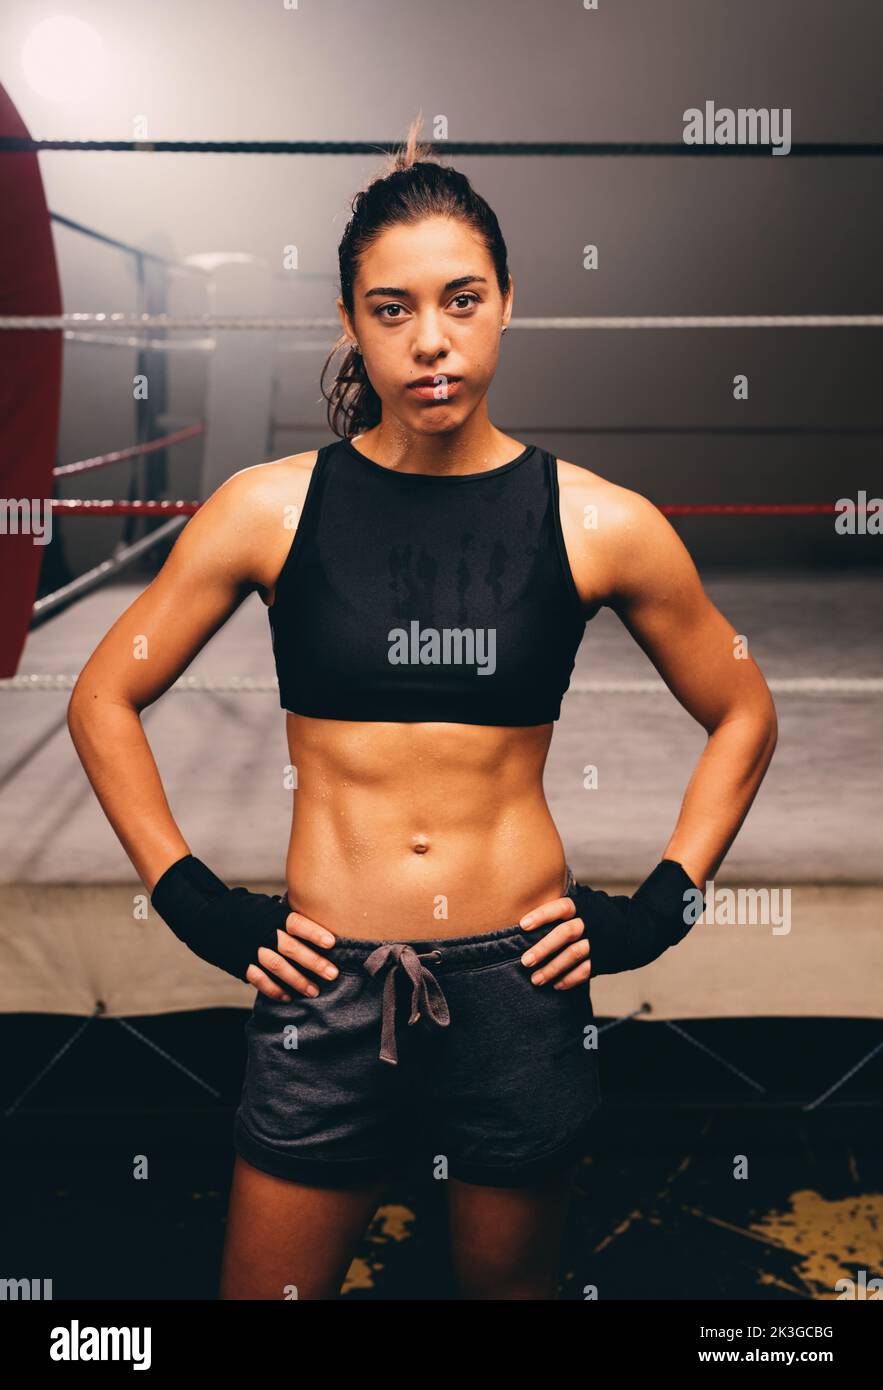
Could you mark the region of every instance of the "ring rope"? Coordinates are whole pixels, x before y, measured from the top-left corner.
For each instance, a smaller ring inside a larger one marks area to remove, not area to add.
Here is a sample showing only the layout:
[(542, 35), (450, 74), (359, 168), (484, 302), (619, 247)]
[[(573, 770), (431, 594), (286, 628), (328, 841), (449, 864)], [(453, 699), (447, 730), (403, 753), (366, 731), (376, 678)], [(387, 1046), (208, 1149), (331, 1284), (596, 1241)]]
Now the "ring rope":
[[(883, 678), (866, 677), (852, 678), (810, 678), (771, 679), (767, 683), (772, 693), (784, 695), (883, 695)], [(278, 694), (278, 680), (274, 677), (252, 677), (246, 676), (204, 677), (192, 675), (181, 677), (167, 689), (174, 693), (194, 693)], [(570, 683), (570, 692), (581, 695), (636, 694), (640, 695), (670, 693), (667, 685), (661, 680), (648, 679), (610, 680), (575, 679)], [(20, 674), (0, 680), (0, 692), (22, 693), (72, 690), (78, 678), (77, 674)]]
[(56, 477), (79, 473), (149, 454), (204, 433), (206, 429), (206, 422), (199, 422), (173, 433), (142, 443), (54, 468), (52, 474)]
[[(83, 516), (148, 516), (193, 515), (205, 504), (199, 501), (175, 500), (61, 499), (48, 497), (45, 502), (56, 513), (72, 517)], [(829, 515), (835, 512), (836, 504), (832, 502), (821, 503), (669, 504), (655, 504), (664, 515), (679, 516), (702, 515)], [(869, 512), (871, 503), (853, 503), (855, 512)]]
[[(145, 141), (123, 140), (37, 140), (24, 137), (0, 136), (0, 153), (59, 151), (158, 153), (357, 155), (396, 154), (400, 147), (399, 142), (337, 141), (211, 141), (163, 140)], [(771, 158), (769, 145), (722, 145), (688, 144), (681, 142), (504, 142), (448, 141), (426, 142), (432, 153), (443, 156), (604, 156), (714, 158)], [(883, 144), (871, 142), (804, 142), (791, 144), (788, 157), (883, 157)]]
[(65, 585), (37, 600), (34, 605), (29, 630), (33, 630), (75, 601), (79, 600), (155, 546), (177, 532), (181, 525), (180, 517), (173, 517), (170, 521), (138, 540), (116, 552), (111, 556)]
[[(697, 329), (883, 327), (883, 314), (865, 315), (802, 315), (564, 316), (511, 318), (509, 328), (542, 330), (591, 329)], [(148, 327), (173, 330), (213, 329), (218, 331), (243, 330), (293, 331), (320, 329), (340, 329), (340, 319), (317, 317), (297, 317), (291, 318), (207, 315), (176, 317), (160, 314), (94, 313), (81, 312), (56, 315), (0, 315), (0, 330), (58, 330), (93, 325), (126, 331)]]

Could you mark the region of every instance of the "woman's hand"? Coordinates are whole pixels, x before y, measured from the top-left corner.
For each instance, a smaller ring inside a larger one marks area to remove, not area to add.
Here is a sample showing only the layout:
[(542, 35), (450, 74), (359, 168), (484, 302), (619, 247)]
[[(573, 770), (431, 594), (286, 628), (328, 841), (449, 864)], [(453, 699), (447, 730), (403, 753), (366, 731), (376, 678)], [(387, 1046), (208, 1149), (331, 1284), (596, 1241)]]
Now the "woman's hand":
[(586, 983), (590, 975), (589, 943), (584, 934), (584, 922), (576, 913), (575, 905), (571, 897), (560, 897), (544, 903), (524, 916), (518, 924), (529, 932), (554, 921), (558, 923), (550, 932), (530, 947), (521, 960), (526, 967), (542, 966), (531, 975), (532, 984), (540, 985), (555, 979), (554, 989), (567, 989)]
[[(284, 931), (277, 931), (277, 951), (264, 946), (258, 948), (257, 958), (260, 963), (298, 992), (309, 997), (315, 997), (320, 992), (316, 985), (288, 962), (294, 961), (329, 980), (336, 978), (340, 971), (328, 959), (304, 943), (310, 941), (325, 947), (333, 947), (337, 939), (330, 931), (302, 914), (292, 910), (286, 919)], [(256, 964), (251, 964), (247, 971), (248, 982), (269, 998), (289, 1002), (291, 997)]]

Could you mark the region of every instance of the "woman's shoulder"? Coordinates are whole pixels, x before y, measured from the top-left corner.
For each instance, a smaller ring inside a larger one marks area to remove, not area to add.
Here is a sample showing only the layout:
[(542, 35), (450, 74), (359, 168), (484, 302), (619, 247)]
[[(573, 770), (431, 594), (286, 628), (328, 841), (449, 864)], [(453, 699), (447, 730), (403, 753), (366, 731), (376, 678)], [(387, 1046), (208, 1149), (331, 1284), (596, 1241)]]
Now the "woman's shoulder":
[(566, 509), (575, 514), (585, 514), (587, 508), (593, 508), (599, 520), (611, 529), (628, 528), (647, 523), (660, 514), (657, 507), (641, 493), (613, 482), (585, 466), (557, 458), (556, 462), (562, 510)]
[(272, 524), (284, 509), (299, 506), (303, 503), (320, 450), (313, 449), (277, 459), (244, 467), (231, 474), (212, 496), (212, 502), (223, 500), (226, 507), (257, 523), (264, 519)]
[(558, 458), (559, 508), (566, 547), (578, 589), (585, 600), (605, 602), (624, 572), (630, 567), (634, 556), (655, 557), (662, 563), (670, 561), (672, 540), (675, 534), (664, 515), (654, 503), (637, 491), (617, 484), (585, 467)]
[(318, 458), (319, 450), (313, 449), (261, 463), (246, 466), (232, 474), (225, 485), (234, 484), (240, 495), (252, 495), (257, 501), (279, 489), (285, 490), (294, 485), (299, 486), (308, 481)]
[(271, 594), (301, 517), (309, 485), (320, 451), (314, 449), (261, 463), (247, 466), (233, 473), (218, 487), (205, 504), (206, 510), (211, 510), (220, 525), (233, 526), (248, 550), (248, 567), (252, 580), (261, 593)]

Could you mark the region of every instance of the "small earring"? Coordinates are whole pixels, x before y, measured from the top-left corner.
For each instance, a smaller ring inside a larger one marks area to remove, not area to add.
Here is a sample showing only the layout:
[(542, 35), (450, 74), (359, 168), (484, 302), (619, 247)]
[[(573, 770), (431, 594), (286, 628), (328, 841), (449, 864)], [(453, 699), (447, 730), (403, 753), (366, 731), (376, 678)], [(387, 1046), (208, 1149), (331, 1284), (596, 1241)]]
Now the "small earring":
[(501, 335), (506, 333), (505, 332), (507, 331), (508, 325), (503, 325), (501, 328)]
[(360, 355), (361, 355), (360, 349), (357, 343), (353, 342), (351, 346), (354, 353)]

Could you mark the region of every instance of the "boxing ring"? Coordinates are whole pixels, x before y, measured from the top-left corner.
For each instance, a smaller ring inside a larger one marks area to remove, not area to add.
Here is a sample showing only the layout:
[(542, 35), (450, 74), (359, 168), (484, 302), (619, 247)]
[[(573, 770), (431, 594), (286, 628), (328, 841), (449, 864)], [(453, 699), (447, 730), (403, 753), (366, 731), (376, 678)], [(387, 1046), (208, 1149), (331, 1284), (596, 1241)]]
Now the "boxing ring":
[[(339, 327), (336, 317), (268, 314), (276, 279), (267, 267), (211, 260), (175, 263), (52, 212), (58, 227), (123, 251), (133, 261), (140, 311), (62, 313), (60, 304), (0, 314), (0, 350), (13, 354), (137, 350), (136, 374), (158, 369), (164, 393), (136, 408), (135, 443), (109, 438), (106, 452), (54, 464), (58, 382), (40, 442), (19, 433), (0, 459), (4, 497), (41, 499), (65, 540), (85, 518), (124, 519), (123, 533), (77, 575), (37, 597), (38, 565), (23, 534), (0, 536), (0, 550), (15, 544), (17, 586), (7, 605), (0, 701), (5, 735), (0, 806), (0, 1013), (65, 1016), (71, 1031), (61, 1047), (34, 1061), (26, 1083), (4, 1097), (4, 1117), (10, 1122), (95, 1019), (124, 1028), (201, 1093), (221, 1097), (214, 1079), (154, 1041), (140, 1017), (250, 1006), (254, 991), (196, 958), (147, 910), (148, 899), (92, 794), (65, 729), (65, 706), (81, 665), (101, 636), (140, 591), (136, 566), (160, 564), (185, 522), (229, 472), (231, 403), (249, 419), (232, 444), (244, 467), (319, 425), (285, 418), (277, 406), (273, 378), (285, 353), (310, 351)], [(701, 1041), (695, 1022), (730, 1019), (853, 1019), (875, 1024), (869, 1047), (837, 1056), (825, 1077), (808, 1071), (792, 1107), (808, 1112), (836, 1104), (839, 1093), (883, 1051), (883, 901), (879, 777), (872, 755), (883, 728), (883, 651), (868, 635), (879, 616), (879, 570), (868, 564), (841, 575), (709, 572), (706, 591), (740, 632), (746, 632), (778, 704), (779, 748), (761, 792), (714, 885), (714, 907), (679, 947), (639, 972), (602, 978), (591, 987), (604, 1045), (614, 1030), (644, 1025), (666, 1030), (686, 1066), (696, 1056), (747, 1101), (767, 1095), (769, 1079), (738, 1054)], [(699, 754), (704, 737), (612, 616), (604, 610), (588, 626), (546, 768), (546, 795), (577, 877), (612, 892), (632, 892), (673, 825), (682, 792), (680, 775)], [(252, 595), (143, 719), (173, 811), (199, 856), (222, 866), (225, 879), (263, 891), (280, 892), (291, 800), (278, 771), (286, 756), (264, 606)], [(541, 352), (544, 333), (812, 333), (833, 345), (840, 330), (862, 330), (878, 352), (883, 314), (512, 317), (510, 328)], [(374, 155), (382, 147), (364, 142), (35, 141), (4, 129), (0, 167), (51, 150), (308, 155)], [(778, 501), (666, 501), (663, 479), (657, 504), (673, 523), (744, 529), (742, 545), (751, 548), (751, 527), (778, 518), (832, 532), (845, 510), (839, 497), (791, 496)], [(445, 142), (443, 155), (551, 157), (758, 157), (763, 150), (656, 144)], [(186, 418), (165, 399), (177, 354), (198, 354), (208, 373), (203, 408)], [(214, 306), (253, 304), (253, 312), (167, 313), (165, 280), (191, 275)], [(881, 145), (794, 144), (789, 158), (881, 157)], [(854, 499), (852, 540), (866, 546), (879, 527), (879, 509), (869, 494)], [(553, 450), (560, 427), (511, 423), (505, 428)], [(225, 401), (224, 382), (240, 366), (245, 374), (240, 401)], [(696, 428), (709, 441), (753, 428), (715, 424)], [(183, 496), (176, 461), (187, 445), (191, 486)], [(600, 787), (588, 791), (583, 774), (603, 763)], [(853, 427), (869, 438), (883, 433), (881, 420)], [(787, 432), (826, 431), (798, 421)], [(635, 425), (625, 436), (663, 428)]]

